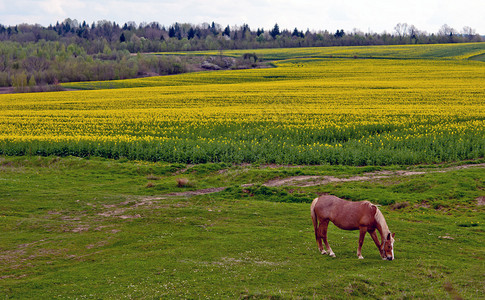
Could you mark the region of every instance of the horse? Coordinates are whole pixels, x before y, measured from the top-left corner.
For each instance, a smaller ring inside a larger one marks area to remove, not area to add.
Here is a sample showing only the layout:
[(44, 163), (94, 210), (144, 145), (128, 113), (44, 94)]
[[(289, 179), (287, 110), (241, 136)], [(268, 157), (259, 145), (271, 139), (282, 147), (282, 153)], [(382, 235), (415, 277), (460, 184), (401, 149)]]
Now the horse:
[[(394, 260), (394, 254), (393, 248), (395, 233), (390, 232), (384, 217), (377, 206), (367, 201), (355, 202), (347, 201), (332, 195), (324, 195), (314, 199), (311, 205), (311, 215), (314, 227), (315, 235), (319, 251), (323, 254), (327, 254), (332, 257), (336, 256), (329, 245), (327, 239), (327, 228), (330, 221), (343, 230), (359, 230), (360, 232), (357, 254), (359, 259), (363, 259), (361, 251), (365, 235), (368, 232), (375, 243), (383, 260)], [(376, 233), (376, 230), (380, 231), (381, 239), (380, 243)], [(325, 244), (327, 251), (323, 248), (322, 239)]]

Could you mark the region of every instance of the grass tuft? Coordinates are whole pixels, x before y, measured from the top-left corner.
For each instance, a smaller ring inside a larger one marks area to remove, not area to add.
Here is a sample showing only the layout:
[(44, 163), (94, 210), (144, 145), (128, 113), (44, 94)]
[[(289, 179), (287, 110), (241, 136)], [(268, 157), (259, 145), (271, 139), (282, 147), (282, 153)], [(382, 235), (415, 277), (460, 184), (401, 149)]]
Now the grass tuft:
[(178, 178), (176, 179), (177, 187), (182, 188), (193, 187), (194, 185), (194, 183), (190, 181), (186, 178)]

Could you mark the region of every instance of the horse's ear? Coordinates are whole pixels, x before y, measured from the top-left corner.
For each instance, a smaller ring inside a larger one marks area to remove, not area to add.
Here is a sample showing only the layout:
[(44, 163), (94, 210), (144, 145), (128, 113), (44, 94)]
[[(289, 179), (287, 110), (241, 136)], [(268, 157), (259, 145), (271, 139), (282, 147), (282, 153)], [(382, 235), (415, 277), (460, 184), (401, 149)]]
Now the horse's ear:
[(396, 237), (395, 236), (395, 233), (392, 233), (392, 238)]
[(391, 233), (389, 233), (387, 237), (387, 240), (390, 240), (391, 238)]

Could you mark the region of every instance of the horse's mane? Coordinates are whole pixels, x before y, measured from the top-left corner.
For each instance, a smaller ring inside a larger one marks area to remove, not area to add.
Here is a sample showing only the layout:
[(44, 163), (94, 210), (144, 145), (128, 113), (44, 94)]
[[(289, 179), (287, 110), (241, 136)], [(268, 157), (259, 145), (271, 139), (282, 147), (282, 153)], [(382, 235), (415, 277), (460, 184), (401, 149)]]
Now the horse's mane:
[(386, 234), (390, 232), (385, 219), (383, 215), (377, 206), (376, 207), (376, 211), (375, 216), (374, 216), (377, 223), (380, 224), (382, 229), (385, 234), (386, 232)]

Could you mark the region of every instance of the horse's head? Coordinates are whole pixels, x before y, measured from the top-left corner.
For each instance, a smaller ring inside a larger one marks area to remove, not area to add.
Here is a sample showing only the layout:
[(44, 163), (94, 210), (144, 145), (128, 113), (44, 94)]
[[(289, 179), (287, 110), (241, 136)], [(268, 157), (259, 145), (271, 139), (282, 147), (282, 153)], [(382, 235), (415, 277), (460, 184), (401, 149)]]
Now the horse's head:
[(393, 246), (395, 240), (394, 239), (395, 233), (389, 233), (382, 243), (381, 248), (381, 253), (382, 259), (387, 260), (392, 260), (394, 259), (394, 255)]

